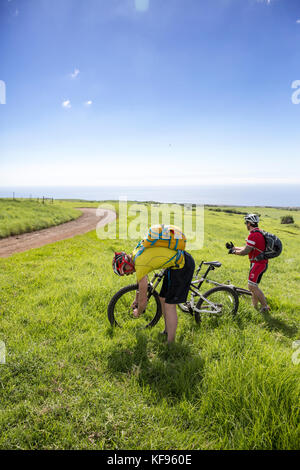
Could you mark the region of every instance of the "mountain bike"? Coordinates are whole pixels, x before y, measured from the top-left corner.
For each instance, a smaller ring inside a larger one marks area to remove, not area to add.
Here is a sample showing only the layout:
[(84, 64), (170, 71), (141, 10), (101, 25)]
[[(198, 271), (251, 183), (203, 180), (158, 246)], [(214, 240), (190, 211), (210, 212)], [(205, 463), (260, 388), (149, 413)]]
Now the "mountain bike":
[[(238, 306), (239, 304), (239, 296), (253, 296), (249, 290), (235, 286), (228, 279), (226, 282), (222, 283), (207, 278), (208, 274), (216, 268), (221, 267), (221, 263), (216, 261), (214, 262), (209, 262), (201, 261), (194, 275), (194, 279), (191, 283), (191, 287), (197, 287), (198, 291), (204, 282), (212, 284), (216, 286), (223, 287), (229, 287), (235, 291), (238, 297)], [(183, 304), (179, 304), (178, 306), (183, 312), (188, 313), (190, 312), (190, 303), (195, 302), (194, 298), (197, 297), (197, 293), (190, 287), (190, 290), (187, 302)], [(198, 278), (200, 272), (203, 265), (209, 265), (206, 271), (202, 277)], [(206, 292), (206, 297), (210, 297), (210, 292), (212, 291), (211, 295), (214, 295), (214, 289), (210, 289), (212, 290)]]
[[(131, 284), (120, 289), (112, 298), (109, 303), (107, 312), (109, 321), (112, 326), (129, 327), (138, 324), (140, 328), (147, 328), (154, 327), (158, 322), (162, 314), (161, 305), (157, 289), (164, 276), (166, 270), (164, 269), (156, 273), (148, 284), (148, 292), (147, 296), (148, 300), (147, 306), (143, 314), (137, 318), (133, 316), (132, 309), (132, 305), (138, 289), (138, 284)], [(209, 262), (202, 261), (199, 266), (196, 272), (196, 278), (198, 275), (202, 266), (207, 264), (208, 268), (202, 278), (191, 281), (189, 299), (186, 304), (180, 304), (179, 306), (183, 312), (187, 313), (194, 317), (196, 322), (200, 323), (202, 314), (219, 315), (236, 315), (239, 303), (239, 294), (232, 285), (219, 284), (203, 294), (200, 292), (200, 288), (210, 271), (221, 266), (221, 263), (217, 261)]]

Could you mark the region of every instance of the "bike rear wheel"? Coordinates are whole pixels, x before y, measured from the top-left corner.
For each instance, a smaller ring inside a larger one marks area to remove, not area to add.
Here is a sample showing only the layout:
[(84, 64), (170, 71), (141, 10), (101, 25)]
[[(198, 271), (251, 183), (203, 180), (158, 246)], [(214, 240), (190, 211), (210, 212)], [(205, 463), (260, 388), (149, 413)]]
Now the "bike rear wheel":
[(243, 288), (235, 287), (235, 290), (239, 296), (245, 295), (246, 296), (252, 296), (252, 293), (248, 290)]
[(224, 286), (219, 286), (214, 288), (213, 288), (206, 292), (197, 303), (196, 308), (201, 311), (201, 313), (196, 311), (195, 314), (195, 319), (197, 323), (201, 322), (201, 314), (208, 315), (236, 315), (238, 308), (239, 303), (238, 294), (232, 288)]
[(123, 328), (130, 328), (137, 327), (140, 329), (152, 327), (156, 325), (162, 315), (160, 299), (157, 292), (155, 290), (148, 298), (148, 302), (144, 313), (137, 318), (134, 317), (132, 312), (131, 305), (135, 299), (137, 288), (138, 290), (138, 284), (131, 284), (133, 285), (126, 286), (121, 289), (114, 295), (109, 303), (107, 312), (109, 321), (112, 326), (117, 326)]

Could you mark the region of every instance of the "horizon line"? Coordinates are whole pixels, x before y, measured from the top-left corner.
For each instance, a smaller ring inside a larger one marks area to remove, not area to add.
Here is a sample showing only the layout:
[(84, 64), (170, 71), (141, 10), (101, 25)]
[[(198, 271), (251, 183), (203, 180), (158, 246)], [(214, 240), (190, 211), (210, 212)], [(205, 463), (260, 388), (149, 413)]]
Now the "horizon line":
[(264, 181), (258, 180), (253, 180), (245, 181), (241, 181), (221, 182), (196, 182), (188, 183), (190, 182), (180, 183), (179, 182), (173, 183), (168, 182), (166, 183), (129, 183), (125, 184), (104, 182), (92, 184), (47, 184), (16, 184), (4, 185), (0, 184), (0, 189), (25, 188), (40, 188), (44, 187), (51, 188), (79, 188), (120, 187), (128, 188), (129, 187), (135, 188), (156, 187), (173, 187), (196, 186), (200, 187), (207, 186), (225, 186), (262, 185), (260, 186), (269, 185), (281, 186), (288, 185), (300, 186), (300, 181), (296, 180), (287, 180), (283, 181), (273, 180), (268, 180)]

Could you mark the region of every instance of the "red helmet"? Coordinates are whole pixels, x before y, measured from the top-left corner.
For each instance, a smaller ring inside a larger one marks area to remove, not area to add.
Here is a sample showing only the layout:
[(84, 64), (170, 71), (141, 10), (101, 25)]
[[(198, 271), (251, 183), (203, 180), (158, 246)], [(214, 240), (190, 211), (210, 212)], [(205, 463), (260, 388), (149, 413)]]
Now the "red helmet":
[(115, 252), (115, 254), (112, 263), (113, 270), (117, 275), (122, 276), (125, 274), (124, 271), (124, 266), (127, 265), (133, 268), (134, 268), (134, 264), (131, 259), (129, 255), (128, 255), (124, 252)]

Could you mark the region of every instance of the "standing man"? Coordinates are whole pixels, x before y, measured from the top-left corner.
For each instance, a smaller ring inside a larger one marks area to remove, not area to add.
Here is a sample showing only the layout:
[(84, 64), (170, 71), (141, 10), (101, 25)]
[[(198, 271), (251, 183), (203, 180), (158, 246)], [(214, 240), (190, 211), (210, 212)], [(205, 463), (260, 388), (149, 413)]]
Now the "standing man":
[(185, 251), (175, 251), (165, 247), (158, 246), (156, 247), (146, 248), (140, 253), (138, 246), (130, 256), (124, 252), (115, 253), (112, 264), (114, 272), (120, 276), (136, 273), (138, 285), (138, 292), (132, 305), (133, 315), (137, 318), (142, 315), (147, 305), (148, 273), (157, 269), (168, 268), (164, 276), (163, 283), (160, 294), (160, 300), (165, 323), (165, 329), (163, 333), (167, 335), (168, 344), (174, 342), (176, 333), (178, 319), (177, 316), (176, 305), (180, 303), (185, 303), (187, 298), (195, 267), (195, 263), (193, 257)]
[(250, 262), (250, 269), (248, 281), (248, 287), (252, 294), (252, 301), (254, 308), (258, 309), (258, 301), (261, 305), (261, 311), (264, 312), (271, 310), (262, 291), (258, 286), (264, 273), (265, 273), (268, 267), (268, 259), (256, 260), (256, 257), (265, 250), (266, 246), (264, 237), (258, 227), (259, 217), (257, 214), (249, 214), (245, 216), (245, 223), (249, 232), (250, 232), (244, 247), (238, 247), (230, 246), (230, 253), (242, 256), (248, 255)]

